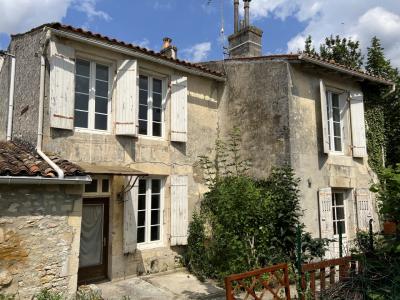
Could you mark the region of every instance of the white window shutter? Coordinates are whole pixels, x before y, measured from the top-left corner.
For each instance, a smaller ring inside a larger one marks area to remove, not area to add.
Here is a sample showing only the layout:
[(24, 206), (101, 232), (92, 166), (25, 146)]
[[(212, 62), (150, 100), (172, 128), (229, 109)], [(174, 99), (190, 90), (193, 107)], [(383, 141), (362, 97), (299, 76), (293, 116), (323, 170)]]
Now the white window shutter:
[(366, 145), (365, 122), (364, 115), (364, 111), (363, 94), (360, 92), (350, 92), (350, 110), (351, 116), (352, 138), (352, 143), (353, 157), (363, 157), (367, 156)]
[[(137, 220), (138, 186), (138, 181), (134, 176), (131, 181), (131, 184), (135, 183), (134, 187), (128, 192), (124, 196), (124, 208), (123, 231), (123, 250), (124, 254), (129, 254), (135, 252), (137, 247)], [(126, 178), (125, 185), (129, 185), (129, 178)]]
[(187, 142), (187, 122), (188, 96), (187, 81), (187, 77), (173, 75), (171, 79), (171, 141), (180, 142)]
[(360, 188), (356, 190), (357, 217), (358, 223), (358, 229), (364, 231), (368, 231), (369, 229), (369, 220), (373, 218), (372, 211), (372, 204), (371, 200), (370, 191), (366, 188)]
[(75, 57), (75, 52), (74, 48), (58, 43), (52, 41), (50, 44), (50, 107), (49, 105), (50, 113), (50, 127), (71, 130), (74, 128), (74, 105)]
[(334, 234), (333, 227), (332, 204), (332, 193), (331, 188), (321, 188), (323, 189), (319, 189), (319, 200), (320, 220), (321, 238), (332, 238)]
[(138, 92), (137, 81), (138, 75), (137, 60), (124, 60), (119, 62), (116, 80), (116, 104), (115, 127), (115, 135), (133, 136), (137, 136), (138, 116)]
[(187, 245), (188, 217), (188, 176), (172, 175), (171, 178), (171, 246), (180, 245)]
[(329, 135), (328, 126), (328, 114), (327, 107), (326, 88), (324, 82), (321, 78), (320, 80), (320, 92), (321, 110), (322, 130), (323, 136), (322, 134), (323, 140), (323, 145), (324, 153), (329, 153), (330, 149)]

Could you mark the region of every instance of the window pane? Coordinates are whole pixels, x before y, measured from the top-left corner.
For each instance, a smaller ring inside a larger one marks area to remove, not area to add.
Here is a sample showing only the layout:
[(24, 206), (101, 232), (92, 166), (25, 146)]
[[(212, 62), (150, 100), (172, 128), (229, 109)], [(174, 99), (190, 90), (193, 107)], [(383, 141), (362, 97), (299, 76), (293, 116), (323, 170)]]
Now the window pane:
[(148, 108), (147, 106), (140, 105), (139, 108), (139, 119), (143, 120), (147, 120), (147, 116)]
[(96, 67), (96, 79), (105, 80), (103, 81), (108, 81), (108, 67), (106, 66), (97, 64)]
[(97, 179), (93, 179), (91, 183), (90, 184), (86, 184), (85, 187), (85, 192), (88, 193), (93, 193), (97, 192), (97, 186), (98, 182)]
[(84, 110), (88, 110), (89, 97), (87, 94), (83, 94), (75, 93), (75, 109)]
[(160, 211), (158, 210), (152, 210), (151, 213), (151, 225), (156, 225), (160, 223)]
[(147, 134), (147, 121), (143, 121), (139, 120), (139, 134)]
[(139, 88), (142, 89), (147, 90), (148, 88), (148, 77), (141, 75), (139, 79)]
[(336, 108), (334, 108), (332, 109), (333, 115), (333, 121), (340, 122), (340, 109)]
[(161, 187), (161, 180), (159, 179), (153, 179), (152, 182), (152, 193), (157, 194), (155, 193), (160, 193)]
[(153, 122), (153, 136), (156, 136), (161, 137), (161, 125), (162, 124), (158, 123)]
[(74, 121), (74, 126), (77, 127), (84, 128), (88, 128), (88, 112), (79, 111), (75, 110)]
[(153, 121), (160, 122), (161, 122), (161, 109), (158, 109), (154, 108), (153, 111)]
[(159, 94), (153, 94), (153, 107), (156, 107), (161, 108), (162, 100), (162, 96)]
[(337, 233), (338, 235), (340, 231), (343, 235), (344, 234), (346, 233), (345, 226), (345, 222), (343, 221), (339, 221), (337, 222), (338, 228), (338, 233)]
[(336, 209), (334, 208), (332, 209), (332, 213), (333, 215), (332, 216), (333, 220), (337, 220), (336, 215)]
[(108, 99), (104, 98), (102, 98), (96, 97), (95, 104), (95, 112), (100, 113), (108, 114)]
[(160, 239), (160, 227), (158, 226), (152, 226), (151, 229), (151, 241), (155, 241)]
[(337, 94), (332, 93), (332, 106), (335, 107), (339, 107), (339, 95)]
[(103, 97), (108, 98), (108, 82), (100, 81), (96, 80), (96, 96), (100, 96)]
[(337, 229), (337, 223), (335, 222), (333, 222), (334, 234), (334, 235), (338, 234)]
[(143, 243), (145, 240), (145, 229), (143, 226), (142, 228), (138, 228), (137, 233), (137, 242), (139, 243)]
[(335, 151), (342, 151), (341, 138), (336, 138), (335, 136), (334, 140), (335, 144)]
[(76, 76), (75, 86), (75, 90), (78, 92), (87, 93), (88, 95), (89, 91), (89, 78), (82, 77), (78, 76)]
[(102, 130), (107, 130), (107, 115), (105, 115), (95, 114), (95, 129)]
[(343, 220), (344, 218), (344, 207), (337, 207), (336, 212), (337, 210), (337, 219), (339, 220)]
[(90, 75), (90, 62), (88, 61), (86, 61), (78, 59), (76, 61), (76, 74), (77, 74), (89, 77)]
[(146, 180), (144, 179), (140, 179), (139, 182), (139, 194), (145, 194), (146, 192)]
[(334, 196), (335, 194), (336, 205), (339, 206), (344, 205), (344, 194), (342, 193), (335, 193)]
[(160, 195), (152, 195), (151, 200), (151, 207), (152, 209), (156, 209), (160, 208)]
[(335, 122), (333, 123), (334, 129), (334, 136), (340, 137), (341, 136), (340, 123)]
[(109, 180), (107, 179), (103, 179), (102, 182), (102, 192), (105, 193), (109, 192)]
[(139, 211), (138, 214), (138, 226), (145, 226), (145, 220), (146, 212), (144, 211)]
[(147, 105), (148, 103), (148, 92), (143, 90), (140, 90), (139, 93), (139, 103), (143, 105)]
[(153, 92), (161, 94), (162, 90), (162, 81), (158, 79), (153, 79)]
[(139, 195), (138, 198), (138, 210), (144, 210), (146, 207), (146, 196), (144, 195)]

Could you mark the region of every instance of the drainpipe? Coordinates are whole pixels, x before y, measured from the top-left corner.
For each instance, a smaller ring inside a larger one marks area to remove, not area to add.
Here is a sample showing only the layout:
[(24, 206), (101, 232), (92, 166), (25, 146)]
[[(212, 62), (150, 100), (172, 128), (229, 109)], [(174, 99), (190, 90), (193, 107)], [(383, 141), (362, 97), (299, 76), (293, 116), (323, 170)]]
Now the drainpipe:
[(56, 172), (58, 175), (58, 179), (64, 179), (64, 174), (63, 170), (56, 165), (49, 157), (42, 152), (43, 136), (43, 119), (44, 101), (45, 79), (45, 71), (46, 67), (45, 60), (45, 55), (48, 44), (49, 43), (51, 34), (50, 31), (47, 31), (45, 40), (42, 48), (40, 68), (40, 81), (39, 104), (38, 128), (37, 135), (37, 145), (36, 150), (40, 157), (44, 159)]
[(234, 0), (234, 33), (237, 33), (239, 29), (239, 0)]
[(15, 76), (15, 56), (11, 54), (7, 53), (4, 54), (8, 55), (11, 59), (11, 72), (10, 76), (9, 97), (9, 104), (8, 113), (7, 130), (7, 134), (6, 138), (9, 142), (12, 138), (12, 131), (13, 117), (14, 97)]

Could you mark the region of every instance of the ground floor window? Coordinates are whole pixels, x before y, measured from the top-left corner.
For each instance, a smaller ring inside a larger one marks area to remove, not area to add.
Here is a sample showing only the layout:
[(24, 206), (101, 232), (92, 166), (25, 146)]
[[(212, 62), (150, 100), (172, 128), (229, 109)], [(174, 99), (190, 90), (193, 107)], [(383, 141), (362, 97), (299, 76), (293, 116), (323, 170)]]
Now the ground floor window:
[(146, 179), (139, 179), (137, 211), (137, 240), (138, 244), (160, 242), (162, 238), (162, 179), (158, 178), (148, 178)]
[(343, 234), (347, 233), (346, 232), (345, 215), (345, 202), (344, 204), (345, 197), (345, 193), (343, 192), (333, 191), (332, 194), (332, 207), (333, 225), (334, 235), (338, 235), (340, 231)]

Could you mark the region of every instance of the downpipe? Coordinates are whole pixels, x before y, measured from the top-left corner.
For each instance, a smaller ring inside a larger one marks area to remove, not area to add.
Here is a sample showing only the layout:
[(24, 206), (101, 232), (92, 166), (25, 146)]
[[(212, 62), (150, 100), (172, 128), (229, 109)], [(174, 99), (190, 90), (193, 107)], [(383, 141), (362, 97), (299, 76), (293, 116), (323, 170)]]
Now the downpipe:
[(7, 141), (11, 141), (12, 137), (12, 129), (13, 119), (14, 101), (14, 97), (15, 77), (15, 60), (16, 60), (14, 55), (6, 53), (11, 59), (11, 71), (10, 76), (9, 97), (9, 106), (8, 111), (7, 130), (6, 139)]

